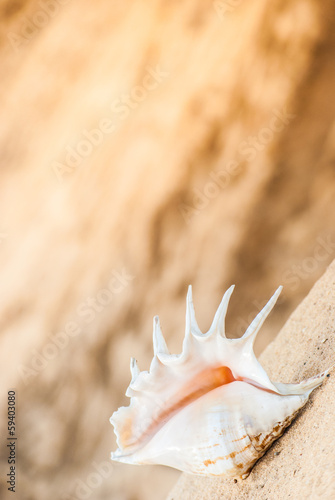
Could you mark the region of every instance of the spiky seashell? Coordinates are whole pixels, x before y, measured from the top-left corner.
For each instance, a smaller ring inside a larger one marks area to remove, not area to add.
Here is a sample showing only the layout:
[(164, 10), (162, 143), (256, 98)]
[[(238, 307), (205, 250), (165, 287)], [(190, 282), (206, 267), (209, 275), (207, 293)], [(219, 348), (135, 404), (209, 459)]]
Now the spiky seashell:
[(233, 286), (227, 290), (217, 311), (210, 329), (206, 334), (202, 334), (196, 322), (192, 299), (192, 291), (190, 286), (187, 296), (186, 328), (181, 355), (170, 354), (162, 334), (158, 317), (154, 318), (153, 338), (154, 354), (149, 371), (140, 372), (135, 360), (131, 359), (131, 369), (132, 379), (126, 393), (131, 399), (129, 407), (120, 407), (110, 419), (117, 437), (118, 450), (111, 455), (113, 460), (131, 464), (160, 464), (170, 466), (189, 473), (207, 475), (246, 478), (255, 463), (284, 431), (302, 406), (306, 403), (311, 392), (321, 384), (328, 371), (298, 384), (286, 384), (272, 382), (258, 361), (253, 350), (254, 340), (260, 328), (276, 302), (282, 287), (278, 289), (263, 309), (252, 322), (242, 337), (238, 339), (228, 339), (225, 335), (225, 317), (229, 300), (233, 290)]

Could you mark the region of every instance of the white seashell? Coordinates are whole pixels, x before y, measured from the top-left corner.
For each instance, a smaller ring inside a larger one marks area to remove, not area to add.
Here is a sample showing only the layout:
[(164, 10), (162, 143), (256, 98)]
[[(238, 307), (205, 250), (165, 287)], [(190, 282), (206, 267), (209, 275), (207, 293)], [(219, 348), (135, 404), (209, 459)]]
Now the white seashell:
[(311, 392), (321, 384), (328, 371), (298, 384), (285, 384), (272, 382), (256, 358), (253, 349), (254, 340), (261, 326), (273, 307), (283, 287), (278, 289), (268, 303), (252, 322), (242, 337), (238, 339), (228, 339), (225, 335), (225, 317), (229, 300), (233, 290), (233, 286), (227, 290), (217, 311), (210, 329), (206, 334), (202, 334), (196, 322), (192, 299), (192, 291), (190, 286), (187, 297), (186, 328), (181, 355), (170, 354), (162, 334), (158, 317), (154, 317), (153, 334), (154, 355), (149, 371), (140, 372), (135, 360), (131, 359), (131, 371), (132, 379), (126, 393), (131, 399), (129, 407), (120, 407), (110, 419), (117, 437), (118, 450), (111, 456), (113, 460), (131, 464), (162, 464), (195, 474), (246, 478), (255, 463), (284, 431), (307, 401)]

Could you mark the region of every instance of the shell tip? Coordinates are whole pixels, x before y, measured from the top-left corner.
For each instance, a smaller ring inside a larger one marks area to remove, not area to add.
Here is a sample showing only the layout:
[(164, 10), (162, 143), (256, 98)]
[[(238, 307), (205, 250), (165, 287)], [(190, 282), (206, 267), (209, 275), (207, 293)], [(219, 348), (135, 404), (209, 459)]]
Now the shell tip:
[(228, 306), (230, 298), (234, 289), (235, 285), (231, 285), (225, 293), (218, 308), (209, 331), (213, 334), (215, 330), (224, 338), (226, 338), (225, 331), (225, 320)]
[(154, 355), (156, 356), (161, 353), (164, 354), (169, 354), (169, 351), (162, 333), (159, 318), (156, 314), (153, 319), (153, 341)]
[(137, 378), (140, 372), (139, 367), (138, 367), (136, 359), (132, 357), (130, 361), (130, 368), (132, 379), (131, 383), (132, 382)]
[(249, 341), (253, 344), (258, 332), (273, 308), (284, 286), (279, 286), (275, 292), (267, 303), (263, 308), (257, 315), (251, 323), (241, 339)]
[(186, 338), (192, 333), (197, 336), (201, 336), (202, 334), (201, 330), (200, 330), (195, 317), (195, 312), (193, 303), (192, 292), (192, 285), (189, 285), (188, 288), (186, 303), (186, 317), (185, 338)]

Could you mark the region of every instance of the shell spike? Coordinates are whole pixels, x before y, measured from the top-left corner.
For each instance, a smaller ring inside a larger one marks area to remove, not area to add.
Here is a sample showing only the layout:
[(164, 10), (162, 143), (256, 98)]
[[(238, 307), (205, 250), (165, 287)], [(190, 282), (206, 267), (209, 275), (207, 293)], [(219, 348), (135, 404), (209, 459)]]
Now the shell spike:
[(140, 373), (140, 370), (138, 366), (137, 362), (135, 358), (131, 358), (130, 365), (130, 369), (132, 378), (131, 383), (133, 383), (137, 378)]
[(281, 292), (283, 287), (280, 285), (273, 295), (264, 307), (257, 315), (254, 319), (249, 326), (241, 339), (250, 341), (253, 346), (254, 342), (258, 332), (273, 308)]
[(209, 331), (212, 333), (216, 330), (222, 337), (226, 338), (225, 331), (225, 319), (230, 298), (233, 292), (235, 285), (232, 285), (225, 293), (219, 306), (216, 313)]
[(328, 377), (329, 371), (334, 367), (332, 367), (317, 375), (296, 384), (288, 384), (276, 383), (274, 384), (281, 393), (285, 395), (300, 394), (309, 394), (317, 387), (321, 385), (324, 380), (327, 375)]
[(156, 315), (153, 319), (153, 341), (154, 355), (156, 356), (159, 354), (169, 354), (169, 350), (168, 349), (164, 338), (162, 332), (160, 325), (159, 317), (157, 316)]
[(190, 333), (194, 334), (196, 336), (202, 336), (202, 333), (198, 326), (195, 316), (195, 312), (193, 303), (192, 294), (192, 287), (193, 286), (189, 285), (188, 290), (186, 302), (186, 320), (185, 337), (186, 340)]

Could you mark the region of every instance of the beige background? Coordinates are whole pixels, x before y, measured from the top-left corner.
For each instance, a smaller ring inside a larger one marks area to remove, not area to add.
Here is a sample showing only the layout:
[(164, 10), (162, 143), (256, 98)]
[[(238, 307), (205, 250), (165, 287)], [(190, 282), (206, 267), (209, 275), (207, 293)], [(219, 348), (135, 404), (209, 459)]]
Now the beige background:
[[(180, 473), (161, 467), (132, 467), (109, 463), (109, 454), (116, 444), (109, 417), (118, 406), (128, 404), (124, 393), (130, 379), (129, 357), (136, 357), (142, 370), (148, 368), (152, 353), (151, 339), (152, 317), (158, 313), (171, 351), (180, 352), (183, 333), (187, 285), (192, 282), (198, 323), (206, 331), (224, 291), (233, 283), (237, 285), (226, 321), (231, 335), (239, 335), (280, 283), (285, 289), (256, 346), (258, 353), (269, 342), (335, 256), (334, 206), (335, 202), (334, 138), (335, 134), (334, 67), (335, 46), (334, 9), (331, 1), (198, 1), (166, 2), (155, 0), (125, 2), (76, 0), (0, 1), (1, 36), (0, 209), (0, 296), (1, 436), (6, 437), (6, 393), (11, 386), (17, 390), (19, 450), (19, 496), (23, 500), (90, 498), (98, 500), (163, 500)], [(6, 496), (7, 451), (1, 441), (1, 495)]]

